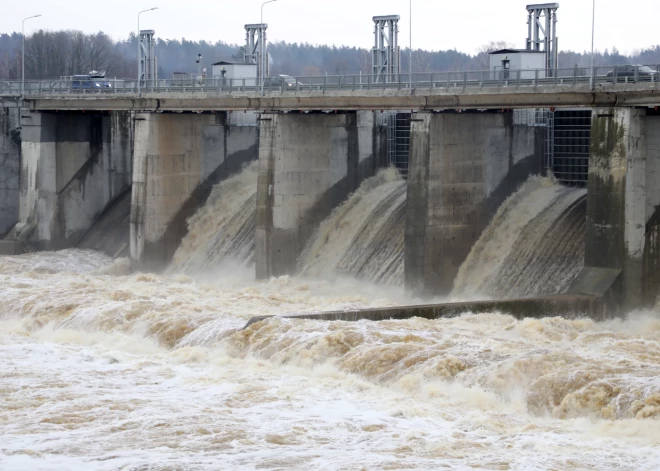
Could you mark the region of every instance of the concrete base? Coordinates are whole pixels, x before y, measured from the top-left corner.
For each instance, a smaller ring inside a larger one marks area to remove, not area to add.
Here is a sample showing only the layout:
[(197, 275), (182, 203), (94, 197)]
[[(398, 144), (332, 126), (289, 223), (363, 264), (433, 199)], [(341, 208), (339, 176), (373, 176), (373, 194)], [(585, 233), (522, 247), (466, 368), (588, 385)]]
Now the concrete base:
[(5, 239), (6, 240), (0, 240), (0, 255), (20, 255), (25, 253), (28, 251), (24, 244), (21, 241)]
[(257, 197), (256, 249), (256, 273), (258, 280), (296, 272), (298, 258), (308, 240), (320, 223), (359, 186), (364, 179), (374, 175), (377, 169), (385, 163), (386, 156), (381, 133), (376, 125), (373, 112), (355, 112), (351, 113), (320, 114), (272, 113), (262, 115), (259, 155), (259, 175)]
[[(572, 318), (578, 318), (588, 316), (600, 320), (608, 317), (609, 313), (605, 306), (597, 296), (567, 295), (544, 297), (520, 299), (483, 301), (427, 305), (405, 306), (369, 309), (326, 312), (318, 314), (304, 314), (290, 315), (281, 317), (295, 319), (306, 319), (322, 321), (339, 321), (354, 322), (362, 320), (378, 321), (387, 320), (400, 320), (414, 318), (423, 318), (432, 320), (456, 316), (467, 313), (476, 313), (499, 312), (520, 319), (529, 317), (538, 318), (558, 316)], [(251, 319), (243, 329), (246, 329), (262, 321), (276, 316), (259, 316)]]
[(406, 288), (417, 296), (444, 295), (451, 291), (456, 274), (476, 241), (504, 200), (520, 186), (531, 174), (541, 174), (543, 136), (538, 128), (513, 125), (512, 113), (468, 113), (452, 114), (414, 113), (411, 128), (411, 139), (408, 187), (405, 253), (405, 272)]

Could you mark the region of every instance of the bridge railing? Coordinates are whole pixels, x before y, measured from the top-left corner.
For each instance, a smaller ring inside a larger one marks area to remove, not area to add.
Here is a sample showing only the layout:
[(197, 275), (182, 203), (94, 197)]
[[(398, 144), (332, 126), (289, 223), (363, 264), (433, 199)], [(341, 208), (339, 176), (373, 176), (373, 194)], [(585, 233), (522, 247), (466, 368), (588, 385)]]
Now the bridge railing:
[[(432, 91), (437, 90), (456, 91), (468, 89), (485, 88), (563, 86), (567, 87), (588, 84), (595, 86), (606, 84), (614, 85), (633, 83), (660, 83), (660, 65), (645, 66), (611, 66), (594, 68), (593, 75), (590, 69), (576, 67), (547, 70), (541, 69), (470, 71), (420, 73), (373, 76), (369, 75), (334, 75), (299, 77), (278, 76), (265, 78), (262, 84), (253, 78), (233, 79), (219, 78), (159, 80), (142, 81), (139, 85), (140, 94), (157, 93), (219, 93), (226, 94), (239, 93), (251, 95), (272, 94), (299, 94), (309, 92), (388, 90)], [(133, 95), (138, 93), (138, 81), (134, 79), (93, 79), (84, 82), (64, 78), (53, 80), (27, 81), (23, 84), (19, 81), (0, 81), (0, 95), (6, 96), (110, 94)]]

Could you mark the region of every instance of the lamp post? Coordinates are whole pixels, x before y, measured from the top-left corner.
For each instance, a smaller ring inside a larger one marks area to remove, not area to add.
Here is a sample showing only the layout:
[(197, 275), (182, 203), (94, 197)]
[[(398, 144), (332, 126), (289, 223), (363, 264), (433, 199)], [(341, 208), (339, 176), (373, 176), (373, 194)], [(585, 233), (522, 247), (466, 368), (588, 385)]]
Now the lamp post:
[(21, 96), (25, 95), (24, 94), (25, 71), (25, 38), (24, 27), (25, 21), (34, 18), (41, 17), (41, 14), (36, 14), (38, 15), (31, 16), (23, 19), (22, 24), (22, 64), (21, 87)]
[(140, 41), (140, 15), (145, 12), (156, 10), (159, 8), (157, 6), (152, 8), (140, 11), (137, 16), (137, 36), (138, 62), (137, 87), (138, 97), (140, 97), (141, 79), (142, 68), (141, 63), (141, 54), (140, 50), (141, 46)]
[(266, 52), (265, 47), (265, 35), (266, 37), (265, 31), (263, 28), (263, 9), (266, 4), (274, 2), (278, 0), (268, 0), (261, 5), (261, 12), (260, 23), (262, 26), (262, 35), (260, 43), (261, 55), (260, 75), (261, 75), (260, 85), (262, 94), (263, 94), (264, 80), (266, 68), (267, 60), (265, 56)]
[(591, 70), (590, 79), (592, 91), (595, 87), (595, 82), (594, 71), (595, 73), (594, 64), (594, 43), (595, 21), (595, 8), (596, 0), (593, 0), (592, 13), (592, 33), (591, 56)]
[(412, 91), (412, 60), (413, 56), (412, 47), (412, 0), (410, 0), (410, 16), (409, 21), (410, 47), (409, 68), (409, 76), (410, 88)]

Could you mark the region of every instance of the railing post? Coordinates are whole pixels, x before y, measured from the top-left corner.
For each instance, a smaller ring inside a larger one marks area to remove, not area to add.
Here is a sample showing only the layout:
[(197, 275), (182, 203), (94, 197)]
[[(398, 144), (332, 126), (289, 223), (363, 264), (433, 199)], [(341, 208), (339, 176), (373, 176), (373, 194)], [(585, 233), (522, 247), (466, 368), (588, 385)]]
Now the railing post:
[(368, 76), (367, 85), (367, 90), (370, 90), (371, 88), (371, 75)]
[(575, 86), (577, 83), (577, 64), (574, 68), (573, 79), (573, 85)]
[(464, 71), (464, 76), (463, 85), (464, 91), (467, 87), (467, 71)]
[(399, 72), (398, 77), (398, 90), (402, 89), (401, 88), (402, 83), (401, 80), (401, 75)]
[(634, 67), (634, 82), (637, 83), (638, 83), (639, 77), (639, 68), (636, 64)]
[(327, 75), (324, 75), (323, 78), (323, 92), (325, 93), (327, 89)]
[(432, 91), (434, 83), (434, 75), (435, 74), (431, 73), (430, 78), (430, 90)]
[(447, 80), (446, 85), (447, 91), (449, 90), (450, 86), (451, 72), (447, 72)]
[(536, 87), (538, 86), (539, 70), (540, 69), (535, 69), (534, 87)]
[(356, 89), (356, 77), (354, 74), (352, 77), (352, 90), (355, 91)]
[(342, 89), (342, 77), (340, 74), (338, 77), (338, 90), (341, 91)]
[(485, 71), (481, 71), (480, 76), (480, 88), (483, 88), (485, 79), (484, 78)]

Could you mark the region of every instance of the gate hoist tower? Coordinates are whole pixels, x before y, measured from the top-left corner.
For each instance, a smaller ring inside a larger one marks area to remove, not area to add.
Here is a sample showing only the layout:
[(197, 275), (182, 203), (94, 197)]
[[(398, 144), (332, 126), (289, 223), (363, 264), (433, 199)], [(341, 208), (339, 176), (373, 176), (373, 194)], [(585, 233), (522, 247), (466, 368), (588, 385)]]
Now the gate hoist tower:
[(139, 30), (140, 52), (140, 70), (139, 79), (142, 84), (153, 84), (156, 79), (157, 81), (157, 63), (155, 55), (155, 42), (154, 38), (155, 32), (154, 30)]
[(541, 51), (546, 53), (545, 65), (547, 77), (553, 75), (558, 63), (558, 39), (556, 34), (557, 20), (557, 10), (559, 7), (559, 3), (547, 3), (545, 4), (537, 4), (527, 5), (528, 17), (528, 35), (526, 45), (526, 50)]
[(372, 54), (373, 82), (376, 83), (385, 81), (389, 82), (398, 81), (398, 76), (400, 69), (400, 52), (398, 42), (398, 35), (399, 31), (398, 27), (399, 15), (390, 15), (388, 16), (375, 16), (373, 19), (375, 26), (374, 34), (375, 38), (375, 44)]
[(266, 45), (267, 38), (266, 37), (267, 24), (251, 24), (245, 25), (246, 34), (245, 57), (245, 63), (252, 64), (257, 64), (257, 83), (262, 85), (264, 77), (268, 76), (269, 72), (268, 55)]

